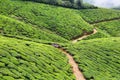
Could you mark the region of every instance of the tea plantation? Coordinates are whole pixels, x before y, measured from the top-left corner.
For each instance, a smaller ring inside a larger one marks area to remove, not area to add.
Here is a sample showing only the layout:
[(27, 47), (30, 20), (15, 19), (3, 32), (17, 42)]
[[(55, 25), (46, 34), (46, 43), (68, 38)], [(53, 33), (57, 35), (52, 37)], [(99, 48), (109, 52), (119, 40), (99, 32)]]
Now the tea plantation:
[(103, 30), (112, 36), (116, 37), (120, 37), (120, 18), (119, 20), (115, 20), (106, 22), (99, 23), (94, 25), (96, 26), (100, 29)]
[(86, 38), (84, 39), (88, 39), (101, 38), (114, 37), (120, 37), (120, 19), (116, 20), (106, 21), (94, 24), (94, 25), (97, 29), (98, 32), (97, 33)]
[[(76, 14), (75, 10), (59, 7), (53, 6), (37, 3), (30, 2), (28, 1), (29, 2), (17, 1), (13, 1), (7, 0), (5, 1), (0, 1), (0, 13), (4, 15), (7, 15), (11, 17), (22, 21), (26, 23), (34, 25), (40, 28), (41, 29), (46, 29), (50, 30), (55, 33), (69, 40), (77, 36), (81, 35), (85, 32), (91, 32), (93, 28), (93, 27), (83, 20), (80, 15)], [(10, 7), (10, 9), (7, 8)], [(9, 4), (10, 3), (12, 4)]]
[(120, 19), (120, 11), (118, 10), (114, 10), (110, 9), (112, 10), (108, 9), (104, 9), (100, 8), (101, 9), (85, 9), (84, 11), (84, 9), (76, 12), (83, 17), (87, 22), (92, 23), (98, 22), (105, 21), (113, 19)]
[(61, 80), (59, 79), (66, 80), (75, 80), (74, 76), (73, 75), (69, 63), (68, 65), (68, 60), (63, 53), (62, 53), (58, 50), (53, 47), (47, 45), (35, 43), (33, 42), (24, 41), (10, 38), (0, 36), (0, 80), (40, 80), (38, 79), (43, 80)]
[(50, 31), (46, 30), (42, 30), (38, 28), (34, 27), (30, 25), (28, 25), (24, 23), (14, 19), (6, 17), (7, 16), (0, 15), (0, 32), (2, 35), (6, 35), (19, 36), (28, 37), (29, 38), (42, 40), (46, 40), (54, 42), (67, 42), (67, 40), (55, 34)]
[[(44, 0), (33, 0), (0, 0), (0, 80), (78, 80), (78, 75), (82, 76), (83, 80), (120, 80), (120, 10), (118, 10), (99, 8), (94, 9), (90, 5), (91, 9), (86, 9), (83, 4), (80, 8), (72, 9), (76, 6), (81, 5), (75, 3), (69, 4), (67, 3), (74, 0), (60, 0), (56, 2), (62, 1), (67, 4), (69, 8), (65, 8), (63, 4), (60, 8), (60, 4), (46, 3), (48, 4), (41, 3), (41, 1), (44, 2)], [(51, 0), (45, 0), (45, 3), (47, 1), (51, 2)], [(80, 9), (82, 6), (84, 6), (84, 9)], [(75, 44), (71, 42), (75, 40)], [(78, 0), (76, 1), (82, 1)]]
[(120, 38), (100, 38), (102, 39), (98, 39), (88, 40), (82, 41), (74, 45), (70, 45), (67, 47), (66, 47), (71, 55), (73, 55), (75, 60), (76, 60), (79, 65), (80, 70), (81, 69), (87, 80), (119, 80), (120, 78), (120, 49)]

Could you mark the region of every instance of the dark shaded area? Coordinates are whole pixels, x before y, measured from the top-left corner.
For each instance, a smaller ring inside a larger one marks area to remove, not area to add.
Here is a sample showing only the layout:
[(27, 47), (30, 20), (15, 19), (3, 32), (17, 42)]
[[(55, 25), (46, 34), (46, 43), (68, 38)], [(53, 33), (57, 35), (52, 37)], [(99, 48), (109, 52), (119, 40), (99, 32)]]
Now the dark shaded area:
[(83, 4), (83, 0), (21, 0), (24, 1), (31, 1), (35, 2), (48, 4), (52, 5), (65, 7), (69, 8), (78, 9), (87, 9), (90, 8), (91, 9), (98, 8), (94, 6), (89, 4)]

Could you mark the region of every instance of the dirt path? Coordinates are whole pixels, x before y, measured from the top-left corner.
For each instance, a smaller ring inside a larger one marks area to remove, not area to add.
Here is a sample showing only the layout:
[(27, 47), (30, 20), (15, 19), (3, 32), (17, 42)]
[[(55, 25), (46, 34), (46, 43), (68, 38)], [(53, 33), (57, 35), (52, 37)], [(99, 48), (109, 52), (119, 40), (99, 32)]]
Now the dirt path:
[(83, 75), (81, 71), (79, 69), (78, 65), (74, 60), (73, 58), (68, 52), (61, 48), (58, 49), (60, 50), (67, 56), (69, 60), (69, 64), (71, 65), (74, 76), (75, 74), (76, 80), (86, 80)]
[(92, 30), (94, 31), (90, 34), (85, 34), (82, 36), (72, 40), (72, 44), (73, 43), (79, 42), (78, 41), (83, 39), (87, 37), (96, 33), (97, 33), (97, 30), (95, 29)]

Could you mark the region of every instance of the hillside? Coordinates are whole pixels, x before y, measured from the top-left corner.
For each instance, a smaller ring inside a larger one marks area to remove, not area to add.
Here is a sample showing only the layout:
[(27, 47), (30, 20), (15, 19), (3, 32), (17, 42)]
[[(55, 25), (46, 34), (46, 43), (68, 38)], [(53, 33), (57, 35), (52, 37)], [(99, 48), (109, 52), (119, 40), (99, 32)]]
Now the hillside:
[[(120, 11), (118, 10), (100, 8), (92, 9), (95, 7), (86, 3), (86, 9), (84, 4), (80, 7), (75, 8), (78, 4), (76, 6), (76, 1), (82, 1), (80, 0), (76, 0), (75, 3), (69, 2), (74, 0), (17, 0), (0, 0), (0, 80), (119, 80), (120, 78), (119, 73), (120, 75), (120, 44)], [(70, 3), (69, 6), (63, 6), (64, 3)], [(61, 3), (55, 3), (56, 1)]]
[(85, 41), (87, 39), (102, 38), (117, 37), (119, 37), (119, 30), (120, 22), (119, 24), (120, 20), (120, 12), (119, 10), (105, 9), (100, 8), (98, 9), (84, 9), (76, 12), (80, 15), (81, 15), (82, 18), (86, 21), (92, 25), (96, 28), (98, 32), (96, 34), (89, 36), (86, 38), (85, 37)]
[(96, 26), (100, 29), (105, 31), (109, 34), (114, 37), (120, 37), (120, 19), (118, 20), (114, 20), (100, 23), (94, 25)]
[(15, 19), (10, 18), (2, 15), (0, 15), (0, 33), (5, 36), (6, 35), (10, 35), (16, 37), (14, 36), (23, 37), (27, 37), (33, 39), (46, 40), (47, 41), (48, 40), (54, 42), (67, 42), (67, 40), (55, 34), (50, 31), (44, 30), (44, 31), (38, 28), (34, 27), (30, 25), (28, 25)]
[(67, 50), (72, 56), (73, 54), (74, 58), (78, 64), (80, 69), (81, 69), (87, 80), (92, 80), (90, 79), (97, 80), (111, 80), (109, 79), (115, 80), (119, 80), (120, 78), (119, 74), (120, 70), (119, 67), (120, 69), (120, 56), (119, 58), (120, 54), (120, 45), (117, 44), (120, 44), (120, 38), (100, 38), (102, 39), (97, 39), (82, 41), (74, 45), (68, 45), (68, 47), (66, 47)]
[[(92, 30), (92, 26), (85, 22), (79, 15), (75, 13), (75, 10), (59, 7), (52, 6), (43, 4), (35, 3), (33, 5), (33, 2), (25, 2), (17, 1), (13, 1), (7, 0), (9, 1), (4, 1), (4, 4), (2, 4), (3, 2), (1, 2), (0, 7), (1, 5), (0, 9), (0, 13), (4, 15), (7, 15), (11, 17), (19, 20), (24, 22), (28, 24), (28, 23), (32, 25), (34, 25), (39, 28), (42, 29), (46, 29), (50, 30), (55, 33), (69, 40), (77, 36), (81, 35), (85, 32), (91, 32)], [(8, 7), (10, 7), (9, 11), (8, 8)], [(9, 4), (10, 3), (12, 4)], [(85, 26), (87, 27), (84, 27)]]
[(120, 19), (120, 11), (118, 10), (107, 9), (103, 9), (99, 8), (101, 9), (87, 9), (78, 11), (77, 13), (82, 16), (85, 20), (91, 24), (102, 22), (113, 20)]
[(53, 47), (46, 45), (38, 43), (30, 42), (27, 41), (14, 39), (0, 36), (0, 70), (0, 80), (20, 80), (18, 79), (25, 80), (36, 80), (41, 79), (46, 80), (51, 79), (49, 80), (57, 79), (61, 79), (74, 80), (74, 77), (71, 70), (70, 66), (67, 62), (67, 58), (58, 50)]

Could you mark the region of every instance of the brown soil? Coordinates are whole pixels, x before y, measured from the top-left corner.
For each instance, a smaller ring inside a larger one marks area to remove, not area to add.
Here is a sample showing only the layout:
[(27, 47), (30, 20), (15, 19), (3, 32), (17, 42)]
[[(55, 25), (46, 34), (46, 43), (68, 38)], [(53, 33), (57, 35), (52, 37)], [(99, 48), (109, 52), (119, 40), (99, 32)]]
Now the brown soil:
[[(69, 53), (61, 47), (60, 46), (59, 44), (53, 44), (51, 45), (57, 48), (61, 51), (67, 56), (69, 60), (69, 64), (71, 65), (74, 76), (75, 74), (76, 80), (86, 80), (83, 75), (78, 66), (78, 65), (70, 54), (71, 53)], [(78, 42), (78, 41), (83, 39), (93, 34), (97, 33), (97, 30), (95, 29), (93, 29), (93, 32), (88, 34), (86, 33), (81, 37), (79, 37), (73, 40), (72, 43), (74, 43)]]
[(76, 78), (76, 80), (86, 80), (83, 75), (81, 71), (79, 69), (78, 65), (74, 60), (73, 58), (68, 52), (61, 48), (58, 49), (60, 50), (67, 56), (69, 60), (69, 64), (71, 65), (72, 69), (73, 72)]
[(94, 31), (90, 34), (85, 34), (82, 36), (72, 40), (72, 43), (75, 43), (91, 35), (97, 33), (97, 30), (95, 29), (92, 30)]

